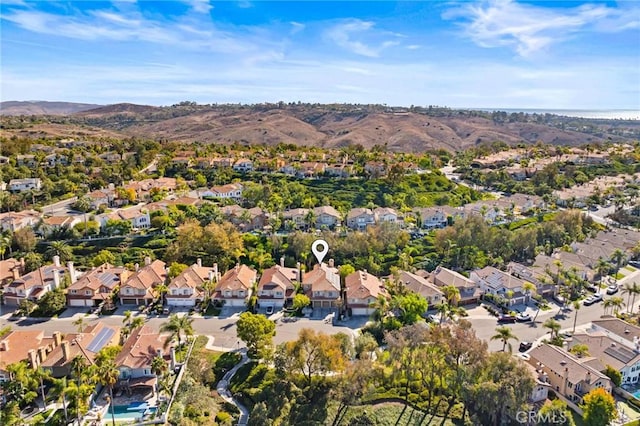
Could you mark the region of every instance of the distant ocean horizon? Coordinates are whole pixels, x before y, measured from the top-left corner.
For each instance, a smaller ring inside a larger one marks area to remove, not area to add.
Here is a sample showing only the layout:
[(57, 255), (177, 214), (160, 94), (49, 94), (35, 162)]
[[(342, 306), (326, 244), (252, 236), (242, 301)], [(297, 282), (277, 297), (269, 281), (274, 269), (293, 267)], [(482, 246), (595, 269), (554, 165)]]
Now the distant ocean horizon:
[(524, 108), (520, 109), (514, 108), (471, 108), (472, 110), (489, 111), (487, 112), (502, 111), (509, 113), (519, 113), (519, 112), (531, 114), (537, 113), (538, 114), (551, 114), (572, 117), (577, 117), (595, 119), (609, 119), (632, 120), (640, 120), (640, 110), (619, 109), (605, 110), (594, 110), (590, 109), (580, 110), (558, 109), (538, 109), (532, 108), (528, 109)]

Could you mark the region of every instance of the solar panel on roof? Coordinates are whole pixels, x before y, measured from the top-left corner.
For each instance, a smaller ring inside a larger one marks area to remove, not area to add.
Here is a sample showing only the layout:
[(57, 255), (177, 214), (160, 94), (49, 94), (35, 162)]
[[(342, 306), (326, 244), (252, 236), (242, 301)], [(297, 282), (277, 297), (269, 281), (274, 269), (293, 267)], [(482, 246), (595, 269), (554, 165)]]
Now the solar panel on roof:
[(98, 334), (91, 342), (87, 347), (87, 351), (88, 350), (95, 353), (102, 349), (111, 339), (115, 331), (114, 329), (108, 328), (103, 328)]
[(109, 284), (118, 280), (117, 276), (111, 272), (106, 272), (99, 275), (99, 280), (105, 284)]
[(636, 355), (634, 352), (623, 347), (616, 347), (612, 346), (605, 349), (604, 353), (605, 353), (622, 362), (626, 364), (633, 359)]

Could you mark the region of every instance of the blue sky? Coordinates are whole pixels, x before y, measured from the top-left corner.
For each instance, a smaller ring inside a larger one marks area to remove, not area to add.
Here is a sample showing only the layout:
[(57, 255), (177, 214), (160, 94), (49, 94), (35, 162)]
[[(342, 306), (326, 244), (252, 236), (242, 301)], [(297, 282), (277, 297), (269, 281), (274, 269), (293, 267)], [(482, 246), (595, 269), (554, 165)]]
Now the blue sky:
[(302, 101), (317, 102), (385, 103), (391, 105), (444, 105), (452, 107), (540, 108), (545, 109), (640, 109), (640, 2), (588, 2), (491, 0), (454, 2), (428, 1), (409, 2), (219, 1), (196, 0), (174, 1), (42, 1), (2, 0), (0, 6), (1, 100), (57, 100), (99, 103), (127, 102), (166, 105), (186, 100), (202, 103)]

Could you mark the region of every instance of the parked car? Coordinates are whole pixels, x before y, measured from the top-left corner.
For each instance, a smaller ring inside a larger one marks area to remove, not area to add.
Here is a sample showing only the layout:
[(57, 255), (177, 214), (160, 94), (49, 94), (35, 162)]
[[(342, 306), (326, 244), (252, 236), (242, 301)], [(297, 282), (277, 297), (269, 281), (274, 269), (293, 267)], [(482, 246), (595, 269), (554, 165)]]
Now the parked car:
[(563, 305), (565, 302), (566, 301), (564, 297), (560, 295), (554, 295), (553, 298), (558, 304)]
[(586, 298), (583, 303), (586, 306), (593, 305), (591, 304), (597, 303), (602, 301), (602, 294), (600, 293), (596, 293)]
[(519, 322), (527, 322), (532, 320), (532, 318), (530, 314), (526, 313), (521, 313), (516, 316), (516, 320)]
[(606, 294), (611, 295), (612, 295), (618, 292), (618, 290), (619, 290), (617, 285), (611, 285), (607, 287)]
[(267, 306), (266, 309), (266, 314), (269, 315), (273, 314), (274, 310), (274, 307), (272, 306)]
[(532, 346), (532, 342), (528, 342), (524, 341), (520, 343), (519, 347), (519, 351), (522, 352), (529, 350)]
[(594, 293), (597, 293), (599, 289), (596, 285), (591, 284), (586, 286), (587, 290), (588, 290)]
[(515, 323), (516, 321), (516, 316), (506, 315), (500, 315), (498, 319), (498, 322), (501, 323)]

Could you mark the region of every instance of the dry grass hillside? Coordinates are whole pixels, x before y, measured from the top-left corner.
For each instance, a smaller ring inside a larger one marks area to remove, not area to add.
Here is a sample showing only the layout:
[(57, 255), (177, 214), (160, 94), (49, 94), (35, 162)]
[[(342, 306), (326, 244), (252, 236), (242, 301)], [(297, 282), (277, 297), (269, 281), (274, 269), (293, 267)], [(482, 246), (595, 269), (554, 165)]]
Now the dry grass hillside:
[(0, 102), (0, 115), (9, 115), (13, 116), (22, 115), (65, 115), (97, 108), (101, 105), (80, 103), (62, 102), (32, 101), (7, 101), (5, 102)]
[(499, 140), (510, 144), (542, 142), (563, 145), (575, 145), (632, 140), (640, 131), (640, 122), (625, 123), (589, 121), (564, 117), (551, 116), (497, 117), (489, 113), (444, 110), (436, 113), (429, 110), (412, 111), (375, 106), (287, 105), (226, 106), (185, 104), (168, 107), (158, 107), (129, 104), (116, 104), (80, 112), (63, 117), (20, 118), (21, 126), (14, 126), (16, 117), (3, 117), (3, 123), (12, 118), (11, 124), (2, 126), (2, 135), (43, 136), (48, 133), (55, 137), (105, 136), (114, 137), (134, 136), (161, 140), (218, 143), (268, 144), (287, 143), (312, 146), (339, 147), (358, 144), (367, 148), (384, 144), (391, 151), (417, 152), (433, 149), (459, 150)]

